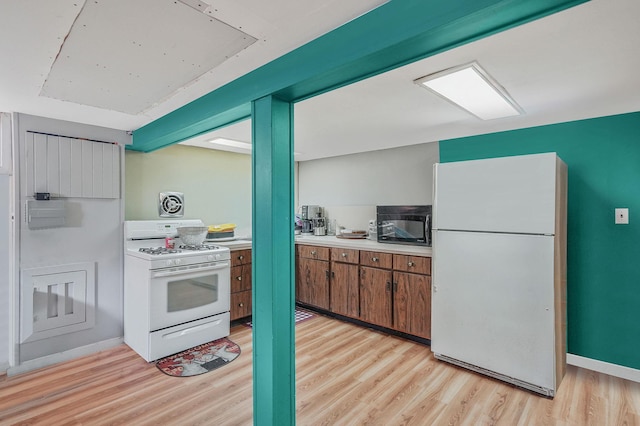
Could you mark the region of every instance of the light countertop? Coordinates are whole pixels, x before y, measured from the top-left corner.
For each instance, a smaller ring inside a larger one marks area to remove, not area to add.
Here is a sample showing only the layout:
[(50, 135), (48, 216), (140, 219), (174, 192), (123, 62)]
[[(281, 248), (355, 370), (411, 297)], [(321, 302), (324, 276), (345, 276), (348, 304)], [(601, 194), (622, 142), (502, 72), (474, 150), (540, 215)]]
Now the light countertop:
[[(432, 251), (431, 247), (401, 244), (381, 243), (366, 239), (341, 239), (334, 236), (305, 236), (295, 235), (295, 243), (300, 244), (342, 248), (384, 252), (399, 254), (432, 257)], [(232, 241), (208, 241), (208, 243), (217, 245), (227, 247), (231, 250), (252, 249), (252, 241), (249, 239), (244, 239), (241, 237)]]
[(204, 244), (211, 244), (220, 246), (227, 247), (232, 251), (237, 250), (248, 249), (252, 249), (252, 242), (250, 238), (242, 237), (238, 237), (237, 239), (230, 241), (225, 241), (207, 240)]
[(432, 257), (432, 251), (431, 247), (413, 245), (386, 243), (381, 243), (366, 239), (342, 239), (335, 236), (302, 236), (296, 235), (295, 240), (296, 244), (314, 245), (372, 251), (393, 253), (398, 254)]

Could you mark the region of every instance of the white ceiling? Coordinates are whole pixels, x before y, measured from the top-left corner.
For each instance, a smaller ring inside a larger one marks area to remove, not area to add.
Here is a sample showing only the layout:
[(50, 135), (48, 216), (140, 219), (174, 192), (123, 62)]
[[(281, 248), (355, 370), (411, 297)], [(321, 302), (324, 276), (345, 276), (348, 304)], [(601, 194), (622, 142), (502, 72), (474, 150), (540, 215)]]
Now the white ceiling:
[[(295, 104), (295, 148), (299, 161), (492, 132), (622, 113), (640, 110), (640, 53), (638, 45), (640, 38), (640, 2), (636, 0), (594, 0), (568, 10), (329, 93)], [(209, 1), (216, 18), (256, 38), (256, 42), (177, 91), (149, 106), (141, 114), (130, 114), (48, 98), (40, 95), (56, 57), (83, 4), (71, 0), (23, 1), (0, 0), (3, 12), (0, 16), (0, 33), (5, 41), (0, 47), (0, 110), (21, 112), (127, 130), (135, 129), (242, 75), (384, 2), (371, 0), (343, 1), (282, 0), (265, 2), (246, 0)], [(481, 121), (414, 84), (416, 78), (474, 60), (478, 61), (510, 94), (526, 112), (524, 116), (488, 121)], [(191, 143), (207, 146), (202, 140), (218, 136), (250, 142), (250, 123), (244, 122), (216, 131)], [(113, 30), (128, 33), (131, 26), (112, 22)]]

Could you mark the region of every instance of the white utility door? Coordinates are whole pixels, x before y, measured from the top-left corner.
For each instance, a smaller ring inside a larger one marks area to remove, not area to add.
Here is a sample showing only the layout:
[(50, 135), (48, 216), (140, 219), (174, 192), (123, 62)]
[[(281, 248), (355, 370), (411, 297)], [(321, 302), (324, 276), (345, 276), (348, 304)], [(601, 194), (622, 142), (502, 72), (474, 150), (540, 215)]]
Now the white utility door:
[(433, 228), (443, 230), (481, 231), (492, 232), (543, 234), (550, 235), (555, 234), (555, 207), (556, 165), (557, 157), (555, 153), (540, 154), (436, 164), (434, 168), (435, 178)]
[(472, 232), (436, 231), (434, 237), (434, 260), (432, 298), (432, 333), (431, 348), (433, 352), (543, 387), (553, 389), (555, 381), (554, 338), (553, 236), (517, 235)]

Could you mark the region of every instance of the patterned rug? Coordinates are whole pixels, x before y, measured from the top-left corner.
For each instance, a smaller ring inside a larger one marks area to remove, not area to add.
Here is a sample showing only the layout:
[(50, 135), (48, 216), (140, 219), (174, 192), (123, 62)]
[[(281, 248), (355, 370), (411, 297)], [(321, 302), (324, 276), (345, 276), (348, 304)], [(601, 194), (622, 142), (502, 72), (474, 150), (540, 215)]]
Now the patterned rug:
[[(294, 314), (295, 318), (295, 322), (296, 324), (306, 320), (314, 317), (315, 315), (310, 312), (296, 309)], [(252, 327), (252, 322), (250, 321), (244, 324), (248, 327)]]
[(169, 356), (156, 361), (157, 368), (164, 373), (171, 376), (182, 377), (192, 376), (206, 373), (228, 364), (240, 355), (241, 351), (239, 346), (235, 343), (227, 338), (223, 338), (201, 345), (192, 348), (174, 355)]

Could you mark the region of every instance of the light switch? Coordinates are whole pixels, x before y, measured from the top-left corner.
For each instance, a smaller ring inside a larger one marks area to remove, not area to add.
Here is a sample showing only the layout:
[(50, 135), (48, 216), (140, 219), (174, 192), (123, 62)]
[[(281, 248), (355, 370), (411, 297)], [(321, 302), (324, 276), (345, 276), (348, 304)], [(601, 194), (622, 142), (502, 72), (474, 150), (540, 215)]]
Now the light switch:
[(628, 224), (629, 222), (629, 213), (628, 208), (616, 208), (615, 211), (615, 224)]

